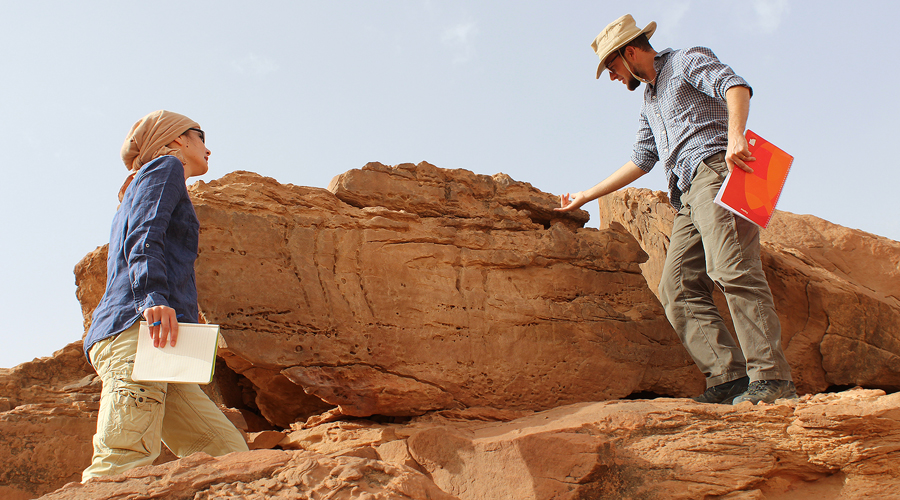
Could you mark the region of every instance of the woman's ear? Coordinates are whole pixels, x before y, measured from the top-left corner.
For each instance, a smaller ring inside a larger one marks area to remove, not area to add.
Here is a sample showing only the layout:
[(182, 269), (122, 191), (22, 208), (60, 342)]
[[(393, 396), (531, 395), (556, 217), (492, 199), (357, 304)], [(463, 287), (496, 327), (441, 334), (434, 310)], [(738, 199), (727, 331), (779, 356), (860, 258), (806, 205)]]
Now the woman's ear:
[(167, 146), (168, 148), (180, 150), (184, 147), (188, 139), (187, 134), (183, 134), (173, 139)]

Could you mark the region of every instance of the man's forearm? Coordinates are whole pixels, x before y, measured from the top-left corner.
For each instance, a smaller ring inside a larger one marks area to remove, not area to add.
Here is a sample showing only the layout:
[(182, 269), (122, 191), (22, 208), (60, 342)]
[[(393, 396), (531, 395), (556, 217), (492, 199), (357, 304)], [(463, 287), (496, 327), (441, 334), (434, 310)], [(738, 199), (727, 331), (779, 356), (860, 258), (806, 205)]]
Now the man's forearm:
[(748, 172), (752, 172), (753, 168), (746, 163), (754, 160), (750, 153), (747, 141), (744, 135), (749, 111), (750, 91), (748, 87), (737, 86), (729, 89), (726, 93), (726, 102), (728, 114), (727, 148), (725, 160), (730, 172), (736, 166)]
[(726, 93), (726, 103), (728, 114), (728, 132), (729, 136), (736, 135), (741, 137), (744, 133), (749, 113), (750, 91), (747, 87), (740, 86), (736, 86), (730, 88)]
[(608, 177), (593, 187), (584, 192), (589, 201), (599, 198), (629, 185), (642, 176), (647, 173), (638, 167), (633, 161), (629, 161)]

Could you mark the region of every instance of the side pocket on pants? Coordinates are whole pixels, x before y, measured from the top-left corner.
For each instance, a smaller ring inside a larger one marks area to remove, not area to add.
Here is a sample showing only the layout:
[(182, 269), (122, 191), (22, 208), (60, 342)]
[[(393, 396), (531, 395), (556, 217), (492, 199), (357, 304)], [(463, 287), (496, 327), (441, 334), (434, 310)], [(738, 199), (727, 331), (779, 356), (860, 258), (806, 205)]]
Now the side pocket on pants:
[(104, 443), (108, 448), (126, 450), (148, 455), (152, 453), (155, 441), (160, 439), (158, 428), (161, 422), (163, 403), (165, 399), (165, 394), (162, 390), (150, 386), (137, 384), (121, 379), (116, 379), (110, 395), (112, 406), (109, 425), (105, 430)]

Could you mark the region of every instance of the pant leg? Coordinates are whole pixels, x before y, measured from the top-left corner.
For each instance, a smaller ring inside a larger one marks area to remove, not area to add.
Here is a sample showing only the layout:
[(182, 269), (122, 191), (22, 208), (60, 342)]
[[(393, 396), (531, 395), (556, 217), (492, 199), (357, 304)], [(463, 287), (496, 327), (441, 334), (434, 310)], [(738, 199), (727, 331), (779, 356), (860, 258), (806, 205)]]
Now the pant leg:
[(721, 286), (725, 294), (733, 320), (737, 337), (747, 365), (747, 373), (751, 380), (791, 380), (790, 368), (781, 345), (781, 327), (760, 258), (759, 228), (754, 224), (715, 204), (714, 200), (728, 171), (723, 155), (715, 155), (699, 165), (691, 186), (683, 199), (691, 207), (692, 219), (701, 236), (706, 257), (706, 269), (710, 278)]
[(670, 323), (678, 334), (684, 346), (706, 378), (708, 388), (746, 376), (744, 356), (728, 330), (713, 300), (714, 285), (706, 270), (706, 257), (700, 233), (693, 222), (691, 208), (686, 205), (675, 215), (672, 232), (659, 288), (660, 298)]
[(166, 383), (134, 382), (131, 377), (137, 344), (139, 322), (134, 326), (115, 336), (101, 341), (94, 345), (90, 352), (91, 361), (102, 381), (101, 399), (96, 433), (93, 439), (94, 450), (91, 464), (83, 473), (82, 482), (94, 477), (118, 474), (139, 466), (151, 464), (160, 454), (160, 433), (166, 397)]
[(248, 451), (248, 447), (242, 435), (200, 388), (197, 384), (169, 384), (162, 430), (162, 440), (175, 455), (182, 457), (201, 451), (213, 456), (218, 456), (237, 451)]

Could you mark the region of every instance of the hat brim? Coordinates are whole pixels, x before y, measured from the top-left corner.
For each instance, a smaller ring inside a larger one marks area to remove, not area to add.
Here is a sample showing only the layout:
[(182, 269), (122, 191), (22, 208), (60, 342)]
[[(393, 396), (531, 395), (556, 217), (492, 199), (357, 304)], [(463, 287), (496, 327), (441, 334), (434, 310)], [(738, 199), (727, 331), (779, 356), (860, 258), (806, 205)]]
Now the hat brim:
[(631, 37), (623, 41), (606, 52), (602, 56), (596, 72), (596, 79), (600, 79), (599, 78), (604, 69), (606, 69), (605, 62), (609, 55), (617, 51), (642, 34), (646, 35), (649, 40), (655, 32), (657, 27), (656, 21), (652, 21), (642, 30)]

